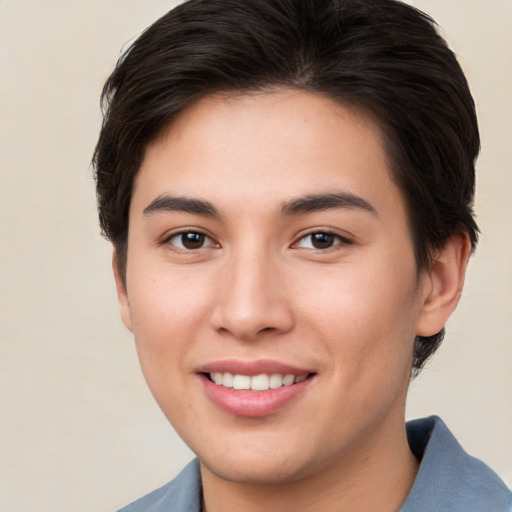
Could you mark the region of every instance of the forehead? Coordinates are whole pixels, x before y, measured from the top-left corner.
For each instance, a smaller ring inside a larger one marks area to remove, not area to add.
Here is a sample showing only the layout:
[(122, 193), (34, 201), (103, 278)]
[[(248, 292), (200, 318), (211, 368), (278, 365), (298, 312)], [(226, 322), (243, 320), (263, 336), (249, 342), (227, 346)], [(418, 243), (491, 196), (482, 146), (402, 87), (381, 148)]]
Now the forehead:
[(275, 201), (285, 201), (300, 195), (326, 193), (339, 190), (363, 197), (371, 203), (376, 205), (385, 200), (402, 203), (401, 195), (391, 179), (387, 156), (380, 127), (371, 116), (353, 107), (343, 106), (322, 95), (291, 90), (244, 94), (226, 94), (205, 97), (188, 108), (163, 131), (148, 147), (134, 186), (134, 201), (147, 204), (160, 194), (168, 194), (209, 198), (216, 203), (237, 202), (275, 205)]

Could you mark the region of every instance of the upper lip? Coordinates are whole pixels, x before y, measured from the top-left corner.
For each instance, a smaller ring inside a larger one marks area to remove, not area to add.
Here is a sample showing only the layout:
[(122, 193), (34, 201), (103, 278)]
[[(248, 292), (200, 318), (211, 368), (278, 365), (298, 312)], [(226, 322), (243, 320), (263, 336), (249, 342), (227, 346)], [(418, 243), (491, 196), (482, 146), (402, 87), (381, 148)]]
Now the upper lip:
[(213, 373), (215, 372), (224, 373), (228, 372), (234, 374), (253, 376), (261, 374), (281, 374), (286, 375), (291, 374), (296, 376), (305, 374), (314, 373), (311, 369), (296, 366), (278, 361), (262, 359), (257, 360), (224, 359), (207, 363), (198, 367), (196, 370), (197, 373)]

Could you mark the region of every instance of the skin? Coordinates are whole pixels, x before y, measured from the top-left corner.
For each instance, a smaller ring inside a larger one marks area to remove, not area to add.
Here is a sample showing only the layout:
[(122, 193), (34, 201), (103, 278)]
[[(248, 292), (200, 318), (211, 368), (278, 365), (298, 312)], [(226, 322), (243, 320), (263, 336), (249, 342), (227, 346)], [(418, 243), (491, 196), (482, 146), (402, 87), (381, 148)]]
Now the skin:
[[(380, 130), (371, 118), (316, 94), (286, 90), (255, 94), (207, 97), (189, 108), (148, 148), (134, 187), (130, 211), (126, 284), (114, 265), (123, 322), (134, 334), (143, 373), (160, 408), (201, 462), (205, 510), (309, 510), (396, 511), (404, 501), (418, 469), (407, 443), (403, 426), (415, 335), (432, 335), (442, 328), (460, 296), (469, 247), (466, 235), (456, 235), (439, 251), (429, 272), (417, 270), (403, 198), (390, 176)], [(269, 359), (307, 369), (314, 374), (301, 394), (274, 413), (255, 418), (232, 415), (218, 408), (205, 393), (199, 367), (226, 358), (237, 361)], [(305, 197), (334, 193), (360, 198), (372, 208), (337, 206), (308, 212), (283, 210), (283, 205)], [(218, 216), (158, 206), (155, 200), (164, 196), (204, 200), (217, 210)], [(198, 232), (198, 245), (191, 249), (183, 245), (182, 231)], [(324, 246), (315, 247), (311, 233), (332, 233)]]

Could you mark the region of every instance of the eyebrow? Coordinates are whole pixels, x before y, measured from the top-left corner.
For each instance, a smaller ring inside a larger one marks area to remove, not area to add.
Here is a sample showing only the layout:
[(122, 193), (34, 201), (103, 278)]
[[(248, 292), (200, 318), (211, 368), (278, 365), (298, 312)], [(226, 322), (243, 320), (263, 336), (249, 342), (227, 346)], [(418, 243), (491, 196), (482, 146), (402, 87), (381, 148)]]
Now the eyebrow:
[[(337, 208), (348, 209), (359, 209), (377, 215), (377, 211), (368, 201), (354, 194), (345, 192), (332, 193), (308, 195), (283, 203), (281, 209), (281, 216), (291, 216)], [(178, 211), (216, 218), (222, 218), (219, 210), (211, 203), (207, 201), (198, 199), (166, 195), (161, 195), (153, 200), (143, 211), (143, 215), (147, 216), (157, 212), (168, 211)]]
[(366, 200), (359, 196), (346, 192), (338, 193), (316, 194), (301, 197), (283, 204), (281, 208), (281, 216), (289, 216), (315, 212), (334, 208), (363, 210), (377, 216), (377, 210)]
[(180, 211), (210, 217), (219, 218), (221, 217), (220, 213), (214, 205), (207, 201), (197, 199), (165, 195), (161, 195), (153, 200), (142, 212), (146, 216), (157, 212), (168, 211)]

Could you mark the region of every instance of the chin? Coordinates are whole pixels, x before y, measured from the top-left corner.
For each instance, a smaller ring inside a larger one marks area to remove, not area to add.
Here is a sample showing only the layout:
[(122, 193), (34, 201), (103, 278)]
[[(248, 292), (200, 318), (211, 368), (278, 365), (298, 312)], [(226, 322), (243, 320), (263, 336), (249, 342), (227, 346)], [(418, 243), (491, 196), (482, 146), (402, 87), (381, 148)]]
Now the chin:
[(304, 435), (299, 441), (292, 433), (290, 436), (294, 442), (289, 442), (281, 436), (263, 436), (255, 439), (239, 438), (224, 447), (217, 445), (213, 452), (198, 450), (196, 453), (203, 467), (217, 477), (234, 483), (252, 485), (279, 485), (298, 481), (320, 472), (325, 468), (334, 463), (335, 455), (331, 450), (327, 453), (316, 443), (307, 442)]
[(306, 470), (307, 464), (301, 465), (298, 461), (282, 460), (242, 460), (237, 457), (223, 458), (222, 462), (216, 461), (212, 464), (208, 461), (200, 460), (202, 465), (219, 478), (235, 483), (250, 485), (275, 485), (287, 483), (299, 480), (307, 475), (308, 471)]

